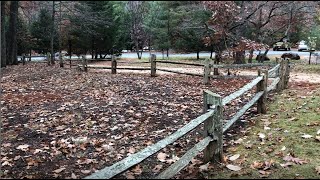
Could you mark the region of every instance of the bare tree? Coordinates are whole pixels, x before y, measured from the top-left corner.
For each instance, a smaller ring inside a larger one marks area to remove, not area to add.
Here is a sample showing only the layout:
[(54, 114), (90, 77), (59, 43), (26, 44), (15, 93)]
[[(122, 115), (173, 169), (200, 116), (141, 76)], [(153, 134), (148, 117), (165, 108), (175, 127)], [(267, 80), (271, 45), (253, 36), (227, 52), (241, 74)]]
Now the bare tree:
[(146, 2), (140, 1), (128, 1), (127, 5), (127, 9), (131, 16), (130, 22), (130, 26), (131, 38), (133, 40), (138, 57), (138, 59), (141, 59), (142, 53), (142, 49), (145, 43), (146, 38), (146, 34), (143, 28), (143, 23), (144, 7), (144, 3)]

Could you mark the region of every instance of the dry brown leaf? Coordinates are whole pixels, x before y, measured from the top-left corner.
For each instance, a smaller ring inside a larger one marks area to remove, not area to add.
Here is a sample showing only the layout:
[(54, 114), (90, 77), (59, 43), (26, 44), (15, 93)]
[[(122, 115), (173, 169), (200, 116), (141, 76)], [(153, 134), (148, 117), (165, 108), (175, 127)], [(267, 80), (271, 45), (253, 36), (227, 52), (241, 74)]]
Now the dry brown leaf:
[(208, 167), (210, 163), (209, 162), (205, 164), (200, 166), (199, 168), (200, 172), (207, 171), (208, 171)]
[(260, 176), (261, 177), (268, 177), (271, 173), (272, 172), (261, 170), (259, 170)]
[(3, 147), (10, 147), (11, 145), (11, 143), (5, 143), (4, 142)]
[(241, 170), (241, 167), (234, 165), (229, 164), (225, 166), (227, 167), (227, 168), (234, 171), (238, 171)]
[(236, 154), (230, 157), (229, 158), (230, 161), (233, 161), (239, 158), (240, 156), (240, 154)]
[(285, 168), (289, 167), (290, 166), (294, 165), (294, 163), (290, 162), (286, 162), (285, 164), (281, 164), (279, 165)]
[(301, 137), (306, 139), (311, 138), (314, 136), (307, 134), (302, 135)]
[(135, 179), (135, 177), (132, 173), (128, 173), (124, 176), (126, 176), (126, 179)]
[(157, 156), (158, 160), (162, 162), (165, 162), (166, 160), (167, 154), (165, 153), (160, 152)]
[(162, 169), (163, 165), (156, 165), (152, 170), (152, 172), (157, 173)]
[(80, 172), (84, 174), (88, 174), (92, 171), (90, 170), (81, 170)]
[(53, 172), (57, 174), (61, 172), (67, 168), (62, 167), (62, 168), (57, 169), (51, 172)]
[(289, 162), (294, 162), (296, 164), (301, 164), (299, 165), (304, 164), (309, 163), (307, 161), (302, 159), (293, 157), (288, 155), (289, 156), (286, 156), (282, 159)]
[(140, 175), (142, 172), (141, 166), (139, 164), (135, 166), (134, 166), (131, 171), (136, 175)]
[(258, 133), (258, 135), (260, 139), (264, 139), (266, 136), (266, 135), (262, 133)]
[(244, 139), (240, 138), (237, 140), (233, 142), (236, 144), (240, 144), (244, 141), (242, 140)]
[(44, 151), (40, 149), (36, 149), (33, 154), (36, 154), (40, 152), (42, 152)]
[(132, 154), (136, 153), (135, 152), (135, 148), (131, 147), (132, 148), (129, 148), (128, 152)]
[(272, 166), (274, 165), (274, 160), (271, 159), (270, 161), (266, 161), (264, 162), (264, 166), (263, 170), (267, 170), (268, 169)]
[(315, 167), (315, 169), (318, 175), (320, 175), (320, 166), (316, 166), (318, 167)]
[(254, 161), (253, 164), (250, 165), (251, 168), (256, 169), (262, 169), (262, 168), (264, 164), (262, 162), (258, 162)]
[(30, 145), (26, 144), (22, 145), (19, 145), (16, 149), (22, 150), (23, 151), (27, 151)]
[(15, 161), (21, 158), (21, 156), (19, 155), (17, 156), (15, 156), (14, 159)]
[(73, 172), (71, 175), (72, 180), (73, 179), (77, 179), (77, 177)]

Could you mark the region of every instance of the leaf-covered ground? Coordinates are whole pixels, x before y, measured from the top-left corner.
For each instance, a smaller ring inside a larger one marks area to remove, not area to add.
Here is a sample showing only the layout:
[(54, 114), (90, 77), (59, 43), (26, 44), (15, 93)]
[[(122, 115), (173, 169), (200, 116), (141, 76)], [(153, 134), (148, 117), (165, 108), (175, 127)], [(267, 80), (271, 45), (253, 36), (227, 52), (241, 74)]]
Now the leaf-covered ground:
[[(112, 74), (108, 71), (104, 72), (91, 72), (85, 73), (73, 69), (54, 67), (41, 63), (32, 63), (25, 65), (12, 66), (1, 70), (2, 75), (1, 82), (1, 166), (1, 178), (82, 178), (105, 166), (109, 166), (122, 159), (158, 141), (179, 129), (193, 119), (202, 114), (202, 94), (204, 89), (208, 89), (219, 94), (224, 97), (230, 94), (250, 81), (246, 79), (236, 79), (214, 80), (207, 86), (203, 85), (202, 78), (182, 75), (160, 75), (152, 79), (149, 74), (140, 74), (126, 73)], [(140, 164), (115, 177), (118, 178), (139, 178), (155, 176), (183, 155), (186, 151), (202, 138), (200, 130), (201, 126), (176, 142), (152, 156)], [(191, 177), (202, 177), (199, 173), (199, 167), (203, 168), (200, 154), (191, 164), (176, 176), (180, 178)], [(248, 92), (225, 107), (225, 119), (233, 114), (252, 96), (252, 92)], [(256, 109), (252, 108), (247, 114)], [(227, 136), (233, 136), (230, 132)]]

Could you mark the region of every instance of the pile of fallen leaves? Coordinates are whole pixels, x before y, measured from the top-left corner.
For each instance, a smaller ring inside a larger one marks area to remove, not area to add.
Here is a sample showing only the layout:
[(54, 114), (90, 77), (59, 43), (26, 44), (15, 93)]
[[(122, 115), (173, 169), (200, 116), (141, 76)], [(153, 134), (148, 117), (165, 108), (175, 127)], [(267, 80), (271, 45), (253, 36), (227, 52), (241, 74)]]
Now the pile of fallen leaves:
[[(112, 75), (109, 71), (103, 72), (81, 72), (75, 69), (61, 68), (38, 63), (24, 65), (12, 66), (2, 69), (1, 90), (1, 113), (2, 125), (1, 135), (2, 139), (1, 148), (1, 178), (82, 178), (104, 167), (109, 166), (122, 159), (166, 137), (192, 120), (202, 114), (202, 94), (204, 89), (208, 89), (225, 97), (251, 81), (247, 79), (239, 79), (211, 80), (210, 85), (204, 86), (202, 78), (180, 75), (163, 75), (153, 78), (146, 74), (122, 73)], [(173, 144), (163, 149), (138, 165), (118, 176), (127, 178), (151, 177), (156, 175), (178, 159), (202, 137), (199, 127)], [(190, 165), (176, 176), (200, 177), (198, 173), (209, 167), (201, 164), (201, 156), (194, 159)], [(239, 109), (251, 96), (250, 92), (243, 97), (237, 99), (224, 109), (226, 120)]]

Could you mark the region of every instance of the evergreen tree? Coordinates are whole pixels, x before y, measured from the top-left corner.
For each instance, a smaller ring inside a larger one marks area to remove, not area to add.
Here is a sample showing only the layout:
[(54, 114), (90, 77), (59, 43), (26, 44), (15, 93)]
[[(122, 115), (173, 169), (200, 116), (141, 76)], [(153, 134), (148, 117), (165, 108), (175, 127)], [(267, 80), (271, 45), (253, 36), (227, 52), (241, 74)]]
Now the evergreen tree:
[[(51, 46), (50, 41), (51, 43), (51, 35), (50, 37), (51, 27), (52, 21), (51, 14), (48, 9), (41, 9), (38, 17), (37, 20), (32, 23), (31, 28), (31, 35), (35, 40), (35, 45), (33, 49), (37, 51), (39, 53), (44, 54), (48, 52), (50, 52)], [(58, 34), (57, 27), (55, 27), (54, 30), (54, 51), (58, 50)]]

